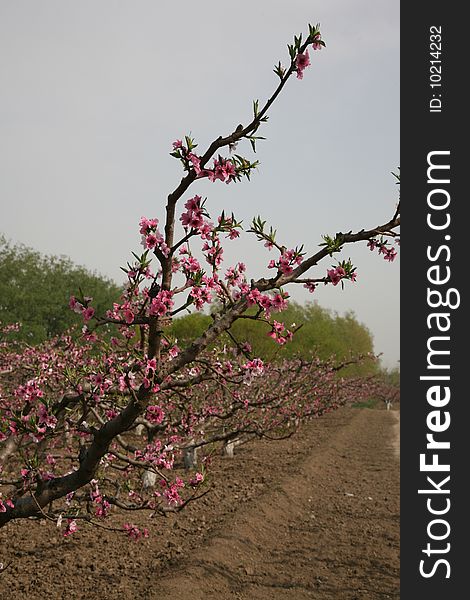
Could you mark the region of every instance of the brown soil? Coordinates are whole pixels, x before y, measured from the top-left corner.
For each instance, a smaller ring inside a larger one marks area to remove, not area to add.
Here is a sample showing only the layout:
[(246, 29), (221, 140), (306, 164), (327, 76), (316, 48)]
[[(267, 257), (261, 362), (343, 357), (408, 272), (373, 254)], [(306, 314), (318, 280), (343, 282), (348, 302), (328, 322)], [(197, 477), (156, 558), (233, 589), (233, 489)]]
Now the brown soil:
[(65, 540), (51, 523), (14, 522), (0, 532), (0, 561), (10, 566), (0, 575), (0, 598), (26, 599), (181, 600), (217, 599), (224, 600), (378, 600), (399, 598), (399, 464), (396, 451), (398, 412), (366, 409), (341, 409), (307, 425), (293, 438), (275, 442), (257, 441), (238, 448), (234, 459), (218, 459), (212, 470), (213, 491), (178, 515), (150, 521), (144, 514), (131, 515), (134, 524), (150, 527), (152, 536), (135, 543), (116, 534), (82, 524), (78, 533)]

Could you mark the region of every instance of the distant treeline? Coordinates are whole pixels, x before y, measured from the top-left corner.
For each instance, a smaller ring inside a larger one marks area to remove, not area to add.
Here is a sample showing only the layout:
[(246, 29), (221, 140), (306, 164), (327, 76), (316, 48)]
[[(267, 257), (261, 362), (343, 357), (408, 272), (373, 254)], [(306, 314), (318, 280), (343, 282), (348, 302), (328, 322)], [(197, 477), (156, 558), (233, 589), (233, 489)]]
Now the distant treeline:
[[(252, 346), (252, 354), (265, 360), (272, 360), (278, 358), (289, 358), (295, 356), (309, 357), (314, 353), (324, 360), (334, 355), (338, 361), (346, 360), (352, 355), (373, 353), (373, 340), (371, 334), (365, 325), (359, 323), (352, 312), (342, 316), (323, 308), (316, 303), (308, 303), (303, 306), (292, 302), (286, 311), (272, 315), (289, 328), (296, 331), (292, 341), (280, 346), (268, 336), (271, 329), (269, 324), (249, 319), (241, 319), (231, 327), (230, 336), (226, 334), (219, 342), (232, 346), (235, 341), (240, 344), (247, 342)], [(212, 317), (201, 313), (195, 313), (174, 320), (170, 331), (183, 345), (201, 334), (212, 321)], [(377, 372), (378, 364), (368, 360), (360, 366), (356, 365), (348, 368), (347, 373), (356, 375)]]
[[(103, 314), (119, 297), (122, 290), (115, 282), (74, 264), (70, 259), (62, 256), (46, 256), (23, 245), (13, 245), (0, 235), (0, 321), (4, 324), (19, 322), (23, 325), (15, 337), (31, 344), (36, 344), (83, 323), (81, 318), (68, 308), (69, 298), (82, 290), (84, 294), (92, 297), (97, 314)], [(232, 328), (219, 342), (231, 347), (235, 342), (248, 342), (252, 348), (252, 355), (267, 360), (297, 356), (308, 357), (314, 353), (325, 359), (335, 356), (338, 361), (347, 360), (351, 354), (365, 354), (373, 352), (373, 339), (366, 326), (358, 322), (353, 313), (338, 315), (314, 303), (308, 303), (303, 306), (292, 302), (287, 310), (272, 316), (296, 332), (292, 341), (281, 347), (267, 335), (272, 330), (268, 324), (250, 319), (242, 319), (236, 322)], [(195, 312), (175, 319), (167, 332), (183, 346), (200, 335), (212, 321), (212, 316)], [(378, 364), (367, 360), (363, 365), (349, 367), (350, 374), (363, 374), (377, 372)]]
[(80, 287), (88, 295), (93, 297), (93, 305), (100, 314), (110, 307), (119, 297), (122, 290), (112, 281), (89, 271), (83, 267), (75, 265), (70, 259), (62, 256), (47, 256), (23, 245), (13, 245), (0, 235), (0, 321), (5, 324), (20, 322), (22, 327), (15, 337), (31, 344), (36, 344), (62, 333), (71, 327), (83, 322), (81, 317), (71, 311), (68, 306), (70, 296), (78, 293)]

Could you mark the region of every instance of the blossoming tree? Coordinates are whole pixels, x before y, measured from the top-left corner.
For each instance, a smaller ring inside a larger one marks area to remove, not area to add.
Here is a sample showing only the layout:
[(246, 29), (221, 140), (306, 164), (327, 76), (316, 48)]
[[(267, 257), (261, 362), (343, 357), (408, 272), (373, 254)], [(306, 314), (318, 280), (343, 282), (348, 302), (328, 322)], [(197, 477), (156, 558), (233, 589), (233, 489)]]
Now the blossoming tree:
[[(158, 514), (176, 510), (205, 493), (206, 463), (195, 456), (195, 449), (264, 435), (275, 437), (288, 435), (301, 420), (334, 409), (349, 400), (370, 397), (378, 381), (340, 378), (337, 374), (342, 366), (314, 358), (267, 365), (251, 354), (250, 346), (229, 333), (233, 322), (244, 318), (262, 320), (272, 341), (282, 346), (294, 336), (278, 316), (288, 303), (287, 285), (304, 285), (312, 294), (319, 284), (336, 286), (355, 281), (357, 271), (350, 260), (338, 259), (335, 265), (322, 268), (318, 264), (340, 254), (346, 245), (364, 241), (390, 262), (396, 257), (394, 241), (398, 242), (399, 206), (387, 222), (353, 232), (325, 235), (318, 251), (307, 252), (302, 245), (288, 250), (262, 218), (256, 217), (248, 230), (274, 257), (269, 261), (272, 277), (249, 278), (243, 261), (222, 269), (224, 240), (237, 240), (243, 227), (232, 212), (210, 217), (207, 199), (188, 191), (202, 179), (230, 184), (250, 177), (257, 164), (235, 152), (236, 144), (247, 139), (255, 150), (260, 126), (268, 119), (268, 111), (293, 75), (301, 80), (310, 62), (310, 53), (325, 46), (318, 26), (310, 26), (305, 40), (300, 34), (289, 47), (289, 64), (278, 63), (274, 70), (279, 82), (271, 97), (262, 105), (255, 100), (251, 121), (216, 139), (201, 154), (190, 136), (174, 141), (171, 156), (180, 161), (184, 174), (177, 187), (168, 195), (164, 216), (140, 219), (143, 250), (126, 265), (127, 287), (122, 299), (103, 315), (95, 313), (92, 298), (80, 294), (70, 298), (70, 308), (82, 316), (85, 324), (80, 340), (64, 335), (35, 348), (15, 346), (7, 342), (8, 328), (3, 328), (0, 352), (0, 456), (4, 464), (0, 477), (0, 527), (17, 518), (38, 517), (64, 523), (64, 535), (73, 534), (82, 518), (92, 522), (104, 519), (113, 510), (146, 509)], [(191, 308), (200, 310), (212, 304), (212, 322), (203, 334), (180, 348), (167, 327), (175, 316)], [(126, 521), (122, 530), (133, 539), (147, 534)], [(117, 331), (113, 337), (102, 335), (101, 330), (110, 323)], [(184, 456), (192, 471), (175, 470)], [(231, 347), (217, 342), (228, 331)], [(141, 478), (142, 472), (153, 474), (152, 482)], [(144, 427), (144, 436), (136, 435), (137, 426)]]

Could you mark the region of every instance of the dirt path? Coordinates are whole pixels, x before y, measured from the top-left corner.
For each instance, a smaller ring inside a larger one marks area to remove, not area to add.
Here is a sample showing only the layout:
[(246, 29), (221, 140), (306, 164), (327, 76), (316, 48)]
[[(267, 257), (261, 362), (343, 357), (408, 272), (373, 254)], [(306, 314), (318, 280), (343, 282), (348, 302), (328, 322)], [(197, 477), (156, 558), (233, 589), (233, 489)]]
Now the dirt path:
[(215, 468), (213, 493), (190, 507), (178, 517), (155, 523), (155, 536), (140, 543), (128, 543), (106, 532), (93, 530), (83, 531), (74, 539), (62, 539), (46, 524), (28, 529), (28, 523), (13, 524), (8, 537), (1, 531), (0, 544), (7, 542), (13, 562), (0, 581), (0, 592), (8, 590), (8, 598), (54, 598), (181, 600), (304, 600), (368, 600), (399, 599), (399, 463), (394, 449), (398, 429), (395, 411), (359, 409), (343, 409), (311, 423), (293, 438), (277, 442), (260, 441), (242, 447), (235, 458), (222, 460)]
[(198, 556), (186, 561), (176, 573), (172, 573), (159, 584), (159, 599), (174, 598), (177, 591), (181, 598), (283, 599), (332, 598), (336, 599), (371, 598), (398, 598), (397, 546), (396, 539), (391, 533), (398, 525), (396, 488), (389, 482), (397, 472), (397, 465), (391, 457), (393, 415), (384, 411), (362, 411), (355, 415), (346, 426), (337, 429), (324, 445), (299, 463), (293, 474), (281, 479), (253, 505), (237, 513), (229, 528), (218, 533)]

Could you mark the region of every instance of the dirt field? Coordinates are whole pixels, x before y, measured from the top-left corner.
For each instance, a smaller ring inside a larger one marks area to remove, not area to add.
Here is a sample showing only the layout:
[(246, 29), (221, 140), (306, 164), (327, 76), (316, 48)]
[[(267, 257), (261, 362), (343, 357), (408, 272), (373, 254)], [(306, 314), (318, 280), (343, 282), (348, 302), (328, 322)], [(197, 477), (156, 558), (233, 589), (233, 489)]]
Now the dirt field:
[(131, 515), (130, 521), (150, 528), (151, 537), (135, 543), (113, 533), (81, 525), (80, 532), (66, 539), (59, 535), (53, 523), (15, 522), (0, 532), (0, 561), (10, 566), (0, 575), (0, 599), (20, 599), (187, 600), (217, 599), (224, 600), (379, 600), (399, 598), (399, 503), (398, 412), (392, 411), (350, 408), (337, 411), (307, 425), (295, 437), (277, 442), (259, 441), (240, 447), (235, 457), (217, 460), (213, 468), (213, 492), (178, 515), (149, 521), (144, 515)]

